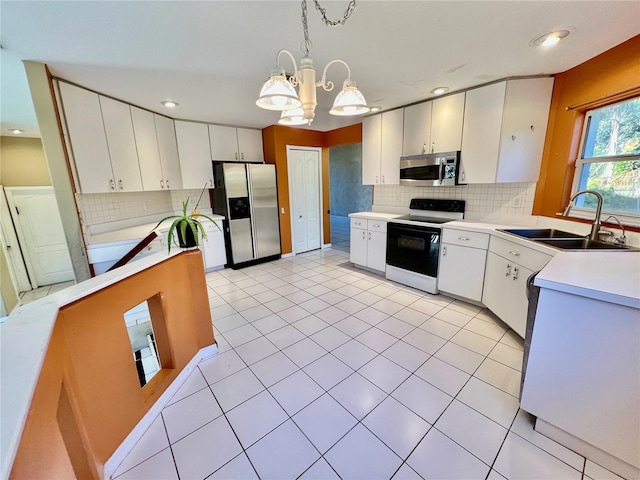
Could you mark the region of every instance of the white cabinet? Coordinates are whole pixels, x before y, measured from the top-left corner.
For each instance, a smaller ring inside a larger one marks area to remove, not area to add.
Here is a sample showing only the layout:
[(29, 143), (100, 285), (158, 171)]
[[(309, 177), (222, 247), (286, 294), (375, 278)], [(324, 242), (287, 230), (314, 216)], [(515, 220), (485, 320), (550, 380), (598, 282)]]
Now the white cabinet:
[(134, 132), (129, 105), (103, 96), (99, 96), (112, 169), (117, 191), (126, 192), (142, 191), (142, 182), (138, 160)]
[(380, 145), (382, 121), (381, 115), (375, 115), (363, 119), (362, 125), (362, 185), (375, 185), (379, 184), (380, 172), (380, 164), (381, 154)]
[(81, 193), (103, 193), (115, 190), (115, 186), (100, 104), (98, 95), (87, 90), (62, 82), (58, 82), (64, 114), (77, 176), (79, 184), (78, 188)]
[(202, 189), (206, 184), (208, 188), (214, 188), (213, 177), (213, 170), (210, 152), (208, 126), (202, 123), (182, 121), (175, 120), (175, 126), (182, 182), (183, 189)]
[(444, 292), (475, 301), (480, 302), (482, 297), (487, 251), (489, 243), (489, 234), (450, 229), (444, 228), (442, 236), (442, 243), (439, 262), (438, 281), (438, 289)]
[(159, 190), (164, 189), (164, 182), (158, 146), (158, 141), (153, 113), (132, 106), (130, 109), (132, 119), (138, 157), (143, 187), (144, 191)]
[(532, 274), (539, 271), (551, 260), (550, 256), (495, 236), (491, 236), (485, 273), (482, 303), (486, 306), (519, 335), (524, 338), (526, 327), (526, 319), (528, 306), (527, 291), (527, 281)]
[(155, 125), (157, 136), (161, 167), (164, 181), (164, 185), (166, 189), (182, 189), (183, 187), (174, 121), (170, 118), (154, 114)]
[(203, 259), (205, 266), (205, 270), (218, 269), (224, 267), (227, 261), (224, 238), (222, 221), (217, 221), (213, 224), (205, 219), (202, 223), (206, 233), (206, 238), (202, 239), (201, 245), (200, 247), (203, 255)]
[(352, 217), (350, 223), (351, 228), (350, 233), (350, 261), (356, 265), (365, 267), (382, 272), (385, 272), (386, 262), (386, 240), (387, 220), (368, 219), (359, 217)]
[(429, 101), (414, 105), (404, 108), (403, 146), (402, 151), (403, 156), (423, 154), (431, 151), (431, 130), (432, 102)]
[(432, 105), (431, 130), (431, 153), (438, 153), (456, 151), (461, 149), (463, 124), (465, 105), (465, 92), (451, 95), (433, 100)]
[(209, 132), (211, 159), (217, 161), (264, 162), (263, 150), (262, 135), (260, 130), (213, 125), (209, 125)]
[(553, 82), (553, 78), (533, 78), (508, 80), (468, 91), (466, 95), (461, 160), (461, 182), (468, 183), (523, 182), (536, 181), (538, 177), (547, 125)]
[(262, 135), (262, 131), (253, 129), (243, 128), (237, 128), (238, 150), (241, 161), (254, 162), (264, 163), (264, 155)]
[(386, 184), (395, 185), (399, 184), (399, 164), (402, 154), (403, 110), (398, 109), (363, 119), (362, 183), (366, 185), (381, 185)]

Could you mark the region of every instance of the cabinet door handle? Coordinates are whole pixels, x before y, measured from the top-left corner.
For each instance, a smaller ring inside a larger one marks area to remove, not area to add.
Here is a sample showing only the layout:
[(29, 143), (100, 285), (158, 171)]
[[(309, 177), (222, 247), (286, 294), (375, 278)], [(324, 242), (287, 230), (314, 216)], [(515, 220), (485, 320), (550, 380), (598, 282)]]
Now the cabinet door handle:
[(435, 149), (435, 142), (432, 142), (431, 151), (431, 153), (434, 153)]
[(366, 239), (366, 232), (363, 231), (362, 234), (362, 238), (365, 239)]
[(511, 270), (512, 266), (509, 264), (508, 265), (507, 263), (506, 272), (505, 276), (508, 277), (511, 275)]
[(468, 241), (471, 240), (467, 237), (458, 237), (458, 240), (464, 241)]
[(368, 239), (371, 240), (371, 234), (369, 231), (368, 235)]
[(166, 185), (167, 189), (170, 189), (169, 179), (166, 179)]
[(421, 153), (424, 154), (426, 153), (426, 143), (423, 143), (423, 145)]
[(241, 156), (241, 160), (244, 160), (244, 154), (242, 151)]
[(375, 178), (375, 184), (379, 184), (378, 177), (377, 175)]
[(461, 173), (461, 180), (464, 181), (465, 179), (465, 173), (463, 170)]
[(110, 179), (110, 188), (113, 192), (115, 189), (115, 184), (113, 179)]
[(238, 161), (238, 154), (236, 151), (234, 158), (235, 156), (235, 160)]
[(378, 224), (371, 225), (375, 228), (380, 228), (380, 225), (379, 224)]
[(520, 253), (515, 251), (509, 251), (509, 254), (513, 256), (519, 257), (520, 255)]
[(513, 135), (511, 137), (512, 141), (515, 141), (516, 137), (517, 136)]
[(518, 279), (519, 269), (516, 267), (514, 267), (513, 272), (513, 280), (517, 280)]
[(123, 182), (120, 178), (118, 182), (119, 188), (121, 190), (123, 190)]
[(447, 246), (443, 246), (442, 250), (443, 254), (443, 256), (446, 256), (446, 250), (447, 252), (446, 247)]
[(382, 179), (382, 184), (386, 183), (385, 182), (385, 178), (383, 174)]
[(160, 184), (162, 189), (164, 189), (164, 180), (160, 180)]

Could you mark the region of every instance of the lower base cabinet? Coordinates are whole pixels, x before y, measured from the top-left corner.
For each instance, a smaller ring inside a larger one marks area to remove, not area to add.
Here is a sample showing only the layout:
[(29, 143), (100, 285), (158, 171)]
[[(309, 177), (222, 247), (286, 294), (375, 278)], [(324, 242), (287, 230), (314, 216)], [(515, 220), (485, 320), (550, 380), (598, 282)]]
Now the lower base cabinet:
[(444, 292), (467, 299), (479, 302), (482, 300), (482, 296), (489, 235), (484, 233), (472, 232), (444, 228), (442, 236), (442, 243), (439, 260), (438, 281), (438, 289)]
[(227, 259), (225, 247), (224, 235), (222, 229), (222, 221), (216, 221), (215, 225), (210, 222), (204, 222), (203, 224), (207, 236), (202, 241), (200, 246), (203, 256), (204, 265), (206, 270), (221, 268), (227, 263)]
[(384, 272), (386, 268), (386, 221), (375, 220), (351, 217), (350, 242), (350, 261), (356, 265), (365, 267)]
[(551, 256), (519, 245), (494, 236), (492, 235), (486, 265), (482, 303), (488, 308), (519, 335), (524, 338), (526, 329), (526, 321), (528, 306), (528, 281), (531, 276), (539, 271), (551, 260)]

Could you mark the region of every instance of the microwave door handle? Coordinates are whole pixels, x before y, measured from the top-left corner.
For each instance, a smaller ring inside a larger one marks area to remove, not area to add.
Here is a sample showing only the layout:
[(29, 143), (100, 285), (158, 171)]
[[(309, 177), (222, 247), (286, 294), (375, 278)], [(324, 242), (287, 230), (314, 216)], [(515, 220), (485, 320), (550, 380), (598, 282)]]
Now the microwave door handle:
[(440, 163), (439, 166), (439, 172), (438, 185), (442, 185), (443, 179), (443, 171), (445, 167), (445, 165), (444, 163)]

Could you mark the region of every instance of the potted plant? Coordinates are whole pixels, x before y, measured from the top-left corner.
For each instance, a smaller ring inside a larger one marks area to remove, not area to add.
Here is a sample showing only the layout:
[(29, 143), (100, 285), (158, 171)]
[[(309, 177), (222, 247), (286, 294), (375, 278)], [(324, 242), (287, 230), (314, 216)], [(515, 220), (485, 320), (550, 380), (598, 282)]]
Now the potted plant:
[(198, 247), (200, 243), (200, 238), (206, 238), (205, 230), (198, 217), (202, 217), (210, 221), (219, 228), (213, 219), (194, 210), (188, 215), (187, 209), (189, 198), (182, 203), (182, 215), (174, 215), (166, 217), (159, 221), (153, 230), (159, 227), (165, 221), (169, 219), (175, 219), (171, 225), (168, 232), (168, 252), (170, 252), (172, 241), (176, 242), (173, 236), (174, 230), (177, 234), (179, 248), (189, 248)]

